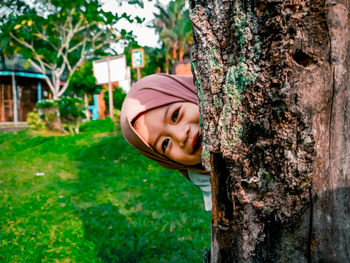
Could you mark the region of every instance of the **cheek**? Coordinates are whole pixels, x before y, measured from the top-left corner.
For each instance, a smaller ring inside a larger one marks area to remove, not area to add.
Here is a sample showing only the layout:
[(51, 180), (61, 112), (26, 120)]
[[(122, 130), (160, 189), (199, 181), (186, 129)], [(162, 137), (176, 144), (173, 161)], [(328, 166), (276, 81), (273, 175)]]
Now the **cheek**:
[(200, 117), (198, 109), (197, 108), (194, 114), (194, 118), (199, 124), (199, 121)]
[(191, 155), (187, 157), (189, 157), (187, 160), (188, 164), (187, 162), (187, 165), (196, 165), (200, 163), (201, 163), (201, 152), (203, 151), (199, 150), (198, 150), (195, 155)]

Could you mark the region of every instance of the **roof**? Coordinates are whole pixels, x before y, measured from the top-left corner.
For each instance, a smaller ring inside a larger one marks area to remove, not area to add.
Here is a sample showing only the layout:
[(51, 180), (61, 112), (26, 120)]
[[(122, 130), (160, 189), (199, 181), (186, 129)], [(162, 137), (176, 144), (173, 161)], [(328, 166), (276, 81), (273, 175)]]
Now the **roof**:
[[(13, 71), (18, 72), (18, 71), (22, 72), (37, 73), (42, 73), (37, 70), (31, 65), (29, 63), (26, 63), (26, 60), (24, 57), (18, 54), (15, 55), (11, 57), (6, 57), (5, 59), (5, 63), (0, 63), (0, 71)], [(27, 64), (29, 65), (27, 66), (26, 64)]]
[[(22, 55), (16, 54), (10, 57), (6, 57), (4, 63), (0, 63), (0, 76), (4, 76), (11, 75), (14, 71), (16, 76), (30, 77), (34, 78), (45, 79), (45, 76), (31, 65), (30, 63), (26, 62), (27, 61)], [(61, 78), (62, 81), (66, 78), (66, 74), (64, 73)], [(51, 71), (47, 70), (48, 75), (50, 79), (51, 77)]]

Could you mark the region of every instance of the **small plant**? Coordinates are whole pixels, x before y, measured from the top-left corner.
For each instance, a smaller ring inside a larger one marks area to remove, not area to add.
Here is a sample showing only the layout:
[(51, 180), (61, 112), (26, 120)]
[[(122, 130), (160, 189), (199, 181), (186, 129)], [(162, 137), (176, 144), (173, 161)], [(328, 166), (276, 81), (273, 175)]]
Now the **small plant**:
[(38, 109), (38, 113), (40, 118), (45, 124), (48, 129), (53, 130), (62, 130), (61, 125), (60, 114), (59, 114), (57, 101), (46, 100), (42, 100), (36, 104), (36, 108)]
[(45, 123), (41, 121), (41, 120), (37, 111), (33, 111), (33, 112), (28, 113), (27, 118), (26, 120), (28, 124), (30, 129), (39, 130), (45, 128)]
[(57, 100), (60, 116), (62, 123), (66, 124), (68, 128), (70, 133), (79, 133), (79, 127), (81, 122), (86, 116), (84, 112), (85, 109), (83, 101), (81, 99), (72, 97), (63, 97), (59, 100)]

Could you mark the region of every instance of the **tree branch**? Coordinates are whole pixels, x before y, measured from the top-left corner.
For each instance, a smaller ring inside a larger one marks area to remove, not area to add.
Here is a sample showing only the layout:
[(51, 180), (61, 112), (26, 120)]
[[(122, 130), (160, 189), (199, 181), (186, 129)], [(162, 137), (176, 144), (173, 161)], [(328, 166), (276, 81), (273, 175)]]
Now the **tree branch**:
[[(74, 73), (83, 62), (84, 62), (85, 58), (86, 40), (84, 40), (83, 47), (81, 51), (81, 55), (79, 60), (75, 65), (70, 71), (70, 75)], [(64, 94), (64, 93), (68, 87), (70, 80), (68, 77), (67, 80), (62, 88), (58, 93), (58, 97), (59, 97)]]
[(84, 38), (84, 40), (80, 42), (71, 48), (69, 49), (67, 53), (71, 53), (72, 52), (78, 48), (82, 45), (84, 44), (85, 40)]
[(12, 32), (10, 32), (10, 36), (14, 39), (19, 43), (28, 48), (32, 51), (33, 51), (34, 55), (34, 59), (38, 61), (41, 67), (40, 70), (41, 73), (46, 74), (46, 70), (45, 67), (52, 69), (52, 66), (51, 66), (43, 61), (40, 57), (36, 52), (34, 46), (29, 43), (25, 41), (21, 40), (15, 36)]
[(54, 86), (49, 78), (46, 74), (46, 70), (45, 72), (41, 72), (41, 68), (31, 59), (29, 59), (30, 64), (36, 69), (43, 74), (46, 81), (49, 87), (53, 93), (54, 95), (55, 93), (55, 91)]

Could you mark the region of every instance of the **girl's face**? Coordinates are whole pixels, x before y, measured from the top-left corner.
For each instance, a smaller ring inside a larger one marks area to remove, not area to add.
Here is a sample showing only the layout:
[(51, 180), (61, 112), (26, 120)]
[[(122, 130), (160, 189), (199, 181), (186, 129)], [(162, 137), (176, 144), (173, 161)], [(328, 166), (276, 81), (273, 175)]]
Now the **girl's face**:
[(138, 118), (136, 120), (133, 125), (140, 137), (159, 153), (166, 156), (173, 161), (187, 165), (195, 165), (201, 162), (201, 154), (202, 150), (201, 143), (201, 137), (199, 133), (199, 112), (198, 107), (196, 104), (188, 102), (177, 102), (147, 111)]

